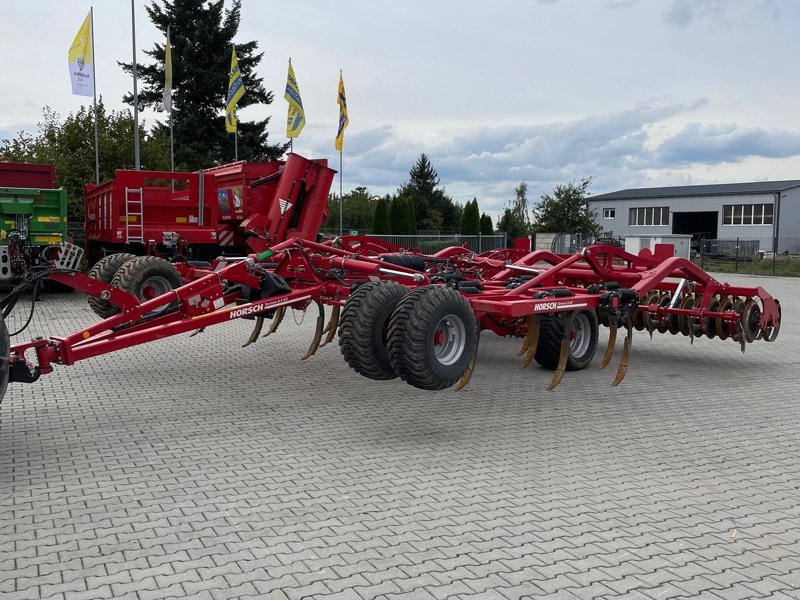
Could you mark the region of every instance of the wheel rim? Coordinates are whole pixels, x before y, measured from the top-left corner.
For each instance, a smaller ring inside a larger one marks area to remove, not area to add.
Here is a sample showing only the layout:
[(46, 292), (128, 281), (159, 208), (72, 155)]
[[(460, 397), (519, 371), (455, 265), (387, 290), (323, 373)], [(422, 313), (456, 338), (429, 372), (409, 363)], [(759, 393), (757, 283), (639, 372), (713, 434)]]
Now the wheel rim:
[(575, 318), (573, 328), (570, 334), (570, 353), (573, 358), (580, 360), (588, 351), (591, 345), (591, 325), (587, 316), (579, 313)]
[(171, 284), (164, 276), (155, 275), (147, 278), (143, 283), (141, 289), (141, 298), (144, 300), (150, 300), (171, 290), (172, 288)]
[(466, 342), (466, 329), (464, 323), (461, 318), (453, 314), (449, 314), (442, 318), (438, 323), (434, 331), (433, 340), (433, 349), (435, 358), (443, 365), (450, 365), (456, 362), (463, 354)]

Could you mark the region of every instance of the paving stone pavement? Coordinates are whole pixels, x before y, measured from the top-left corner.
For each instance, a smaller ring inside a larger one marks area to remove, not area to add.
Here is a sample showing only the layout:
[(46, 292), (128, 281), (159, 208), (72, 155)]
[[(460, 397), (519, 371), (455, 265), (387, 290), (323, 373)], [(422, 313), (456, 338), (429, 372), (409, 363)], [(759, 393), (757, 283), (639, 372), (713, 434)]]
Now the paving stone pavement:
[[(300, 362), (313, 333), (311, 315), (297, 326), (289, 313), (277, 334), (242, 350), (252, 322), (238, 321), (214, 327), (195, 337), (179, 336), (61, 368), (32, 385), (12, 384), (0, 410), (0, 598), (211, 598), (402, 600), (557, 598), (713, 599), (800, 598), (800, 280), (727, 276), (730, 282), (762, 286), (783, 301), (785, 323), (775, 344), (754, 343), (743, 356), (735, 343), (636, 333), (628, 377), (615, 389), (611, 384), (615, 368), (599, 370), (600, 353), (587, 370), (567, 374), (557, 390), (545, 392), (551, 374), (534, 366), (522, 372), (516, 353), (520, 343), (484, 332), (474, 379), (464, 391), (421, 392), (399, 381), (375, 382), (360, 378), (344, 364), (335, 344)], [(62, 335), (94, 320), (81, 294), (45, 297), (24, 337)]]

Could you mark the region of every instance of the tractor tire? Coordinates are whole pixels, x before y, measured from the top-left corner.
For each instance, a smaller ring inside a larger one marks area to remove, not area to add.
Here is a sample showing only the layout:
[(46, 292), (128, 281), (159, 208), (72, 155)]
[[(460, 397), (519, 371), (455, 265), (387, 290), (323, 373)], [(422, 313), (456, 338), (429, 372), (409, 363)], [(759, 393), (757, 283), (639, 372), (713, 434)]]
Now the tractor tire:
[[(573, 328), (574, 338), (571, 334), (568, 358), (565, 370), (571, 371), (584, 369), (591, 363), (597, 350), (599, 333), (598, 321), (595, 311), (585, 310), (578, 313), (575, 317)], [(564, 321), (558, 317), (543, 316), (540, 320), (540, 335), (535, 356), (536, 362), (545, 369), (556, 370), (558, 366), (561, 344), (564, 334)]]
[(1, 314), (0, 315), (0, 404), (6, 392), (10, 376), (10, 338), (8, 329)]
[(387, 336), (389, 319), (398, 302), (409, 292), (408, 288), (392, 281), (368, 282), (360, 286), (349, 296), (341, 314), (338, 331), (340, 349), (348, 365), (359, 374), (372, 380), (388, 380), (397, 377), (389, 359), (387, 347)]
[(478, 326), (474, 313), (468, 301), (452, 287), (432, 285), (418, 288), (405, 296), (394, 311), (390, 320), (388, 349), (392, 367), (399, 377), (414, 387), (427, 390), (440, 390), (450, 387), (458, 381), (467, 369), (477, 348)]
[[(168, 261), (162, 258), (154, 256), (140, 256), (128, 261), (118, 270), (111, 283), (115, 287), (119, 288), (137, 297), (140, 301), (145, 302), (170, 291), (182, 285), (182, 278), (176, 267)], [(149, 317), (164, 313), (173, 310), (177, 305), (177, 301), (146, 314)]]
[[(114, 253), (106, 256), (100, 259), (91, 269), (87, 275), (101, 282), (110, 284), (119, 269), (127, 262), (135, 258), (135, 255), (126, 253)], [(112, 316), (120, 312), (120, 308), (108, 301), (97, 297), (88, 296), (87, 300), (90, 307), (98, 316), (104, 319)]]

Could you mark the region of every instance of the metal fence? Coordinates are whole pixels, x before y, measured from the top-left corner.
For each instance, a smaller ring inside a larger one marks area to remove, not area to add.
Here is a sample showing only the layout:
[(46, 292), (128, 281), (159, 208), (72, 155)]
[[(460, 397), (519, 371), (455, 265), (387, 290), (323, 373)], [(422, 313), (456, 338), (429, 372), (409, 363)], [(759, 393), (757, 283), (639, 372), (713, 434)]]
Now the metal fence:
[(438, 233), (440, 234), (411, 235), (367, 234), (368, 236), (409, 249), (416, 249), (426, 254), (430, 254), (451, 246), (460, 246), (465, 245), (472, 251), (478, 253), (499, 249), (507, 248), (507, 238), (505, 234), (487, 235), (467, 235)]
[(699, 243), (699, 255), (707, 257), (720, 259), (737, 260), (745, 259), (749, 260), (756, 256), (760, 256), (760, 240), (741, 240), (738, 238), (734, 240), (714, 239), (701, 239)]

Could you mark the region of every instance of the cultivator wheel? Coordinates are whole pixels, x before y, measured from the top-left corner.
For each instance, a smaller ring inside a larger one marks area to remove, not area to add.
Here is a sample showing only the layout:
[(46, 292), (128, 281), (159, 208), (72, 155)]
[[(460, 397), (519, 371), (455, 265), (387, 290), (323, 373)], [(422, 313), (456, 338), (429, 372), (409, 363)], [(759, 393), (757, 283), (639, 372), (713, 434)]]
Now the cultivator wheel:
[(421, 287), (409, 293), (399, 302), (390, 319), (388, 349), (391, 365), (398, 376), (411, 385), (425, 390), (439, 390), (447, 388), (459, 381), (473, 363), (477, 347), (478, 327), (476, 319), (468, 301), (455, 288), (434, 285)]
[[(535, 355), (536, 362), (545, 369), (558, 370), (562, 352), (563, 341), (567, 340), (568, 348), (564, 370), (569, 371), (579, 370), (588, 366), (596, 354), (599, 334), (598, 319), (596, 313), (590, 310), (584, 310), (565, 318), (558, 316), (541, 316), (540, 321), (540, 331), (538, 344)], [(565, 336), (565, 325), (571, 325), (570, 329)]]
[[(135, 255), (127, 253), (114, 253), (106, 256), (100, 259), (91, 269), (88, 274), (90, 277), (107, 284), (111, 283), (119, 269), (127, 262), (135, 258)], [(98, 297), (88, 296), (87, 300), (90, 307), (98, 316), (104, 319), (112, 316), (120, 312), (120, 308), (107, 300)]]
[(396, 378), (397, 374), (391, 364), (387, 348), (387, 342), (390, 318), (397, 304), (409, 292), (408, 288), (392, 281), (362, 283), (349, 297), (339, 318), (339, 344), (345, 360), (350, 367), (363, 376), (375, 380), (386, 380)]
[[(182, 279), (176, 267), (168, 261), (162, 258), (154, 256), (141, 256), (130, 259), (119, 268), (111, 282), (112, 286), (119, 288), (135, 296), (141, 301), (145, 302), (179, 287), (182, 283)], [(167, 312), (175, 308), (178, 303), (171, 303), (145, 316), (153, 316)]]

